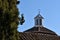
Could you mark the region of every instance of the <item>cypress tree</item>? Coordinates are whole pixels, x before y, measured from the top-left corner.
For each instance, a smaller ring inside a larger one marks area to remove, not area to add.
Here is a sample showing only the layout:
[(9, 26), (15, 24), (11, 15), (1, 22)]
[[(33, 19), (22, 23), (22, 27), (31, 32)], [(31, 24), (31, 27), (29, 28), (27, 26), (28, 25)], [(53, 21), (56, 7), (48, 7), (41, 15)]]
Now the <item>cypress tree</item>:
[[(19, 1), (15, 0), (0, 0), (0, 40), (18, 40), (19, 38), (19, 34), (17, 30), (19, 22), (21, 24), (25, 23), (24, 22), (24, 18), (22, 14), (20, 19), (18, 16), (19, 16), (18, 7), (17, 9), (17, 4), (19, 4)], [(23, 20), (23, 21), (22, 22), (22, 20)]]

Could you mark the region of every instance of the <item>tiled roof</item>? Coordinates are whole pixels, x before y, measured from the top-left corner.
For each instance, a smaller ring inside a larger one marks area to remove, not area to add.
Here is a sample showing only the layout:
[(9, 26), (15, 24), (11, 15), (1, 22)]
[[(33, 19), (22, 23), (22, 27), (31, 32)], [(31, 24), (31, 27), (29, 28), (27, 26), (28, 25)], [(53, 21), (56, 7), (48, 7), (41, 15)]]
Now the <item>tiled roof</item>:
[[(33, 27), (33, 28), (27, 30), (23, 32), (20, 32), (20, 37), (19, 35), (20, 39), (21, 40), (60, 40), (60, 37), (54, 32), (44, 27)], [(38, 29), (40, 28), (40, 30)]]
[(56, 33), (44, 27), (33, 27), (23, 32), (38, 32), (48, 34), (58, 35)]
[(52, 35), (40, 33), (23, 33), (21, 32), (19, 37), (21, 38), (18, 40), (60, 40), (58, 36), (56, 35)]

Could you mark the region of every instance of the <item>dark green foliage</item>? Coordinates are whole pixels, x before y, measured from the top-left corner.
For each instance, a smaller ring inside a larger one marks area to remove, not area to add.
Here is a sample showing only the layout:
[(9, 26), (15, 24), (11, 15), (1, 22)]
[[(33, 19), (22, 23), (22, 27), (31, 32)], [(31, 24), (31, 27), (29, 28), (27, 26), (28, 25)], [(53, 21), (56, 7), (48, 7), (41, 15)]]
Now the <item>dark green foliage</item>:
[[(17, 0), (0, 0), (0, 40), (18, 40), (19, 39), (19, 34), (17, 30), (18, 27), (17, 27), (19, 23), (19, 20), (22, 25), (24, 23), (24, 21), (21, 21), (24, 20), (24, 18), (22, 14), (21, 18), (18, 17), (19, 13), (16, 5), (19, 4), (19, 2), (17, 2)], [(21, 19), (21, 20), (20, 20)]]
[(23, 14), (21, 14), (20, 23), (21, 25), (25, 22)]
[(21, 3), (19, 2), (21, 1), (17, 1), (17, 4)]

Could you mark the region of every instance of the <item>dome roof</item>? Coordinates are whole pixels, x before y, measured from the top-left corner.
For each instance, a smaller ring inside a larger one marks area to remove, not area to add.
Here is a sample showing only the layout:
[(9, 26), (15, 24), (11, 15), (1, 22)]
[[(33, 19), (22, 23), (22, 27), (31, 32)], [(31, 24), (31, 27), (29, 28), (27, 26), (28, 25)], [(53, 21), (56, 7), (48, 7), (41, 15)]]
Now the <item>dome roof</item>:
[(46, 34), (57, 35), (56, 33), (42, 26), (43, 27), (39, 26), (41, 27), (33, 27), (23, 32), (27, 32), (38, 33)]

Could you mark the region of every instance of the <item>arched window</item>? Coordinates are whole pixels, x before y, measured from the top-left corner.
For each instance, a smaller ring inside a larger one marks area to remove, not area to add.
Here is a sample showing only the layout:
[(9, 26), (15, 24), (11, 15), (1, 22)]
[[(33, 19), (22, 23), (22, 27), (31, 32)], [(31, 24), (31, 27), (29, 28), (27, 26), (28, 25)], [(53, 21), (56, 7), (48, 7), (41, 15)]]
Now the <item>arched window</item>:
[(38, 18), (36, 21), (36, 25), (38, 25)]
[(38, 24), (42, 25), (42, 19), (38, 20), (41, 22)]

